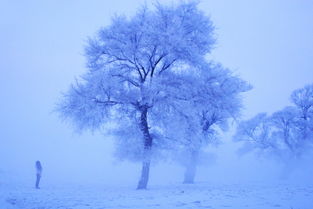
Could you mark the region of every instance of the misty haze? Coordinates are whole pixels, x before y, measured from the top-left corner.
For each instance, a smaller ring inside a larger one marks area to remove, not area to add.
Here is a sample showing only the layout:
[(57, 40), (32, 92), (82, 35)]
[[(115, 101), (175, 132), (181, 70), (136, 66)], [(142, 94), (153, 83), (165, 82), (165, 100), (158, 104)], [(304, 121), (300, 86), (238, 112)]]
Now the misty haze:
[(172, 208), (251, 209), (313, 209), (313, 203), (313, 18), (313, 1), (254, 1), (242, 0), (231, 2), (213, 0), (187, 1), (102, 0), (80, 1), (15, 1), (5, 0), (1, 2), (0, 71), (0, 209), (124, 209)]

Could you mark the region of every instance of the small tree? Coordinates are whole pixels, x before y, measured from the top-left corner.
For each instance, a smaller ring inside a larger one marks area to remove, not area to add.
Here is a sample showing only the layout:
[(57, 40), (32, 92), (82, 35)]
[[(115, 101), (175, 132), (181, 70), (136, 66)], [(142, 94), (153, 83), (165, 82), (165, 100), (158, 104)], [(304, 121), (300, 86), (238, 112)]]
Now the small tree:
[(244, 146), (241, 150), (245, 152), (256, 149), (256, 150), (265, 151), (270, 151), (276, 148), (276, 143), (271, 137), (271, 128), (269, 118), (266, 113), (260, 113), (255, 116), (249, 120), (241, 121), (237, 127), (237, 130), (235, 135), (234, 136), (234, 140), (236, 141), (240, 141), (244, 142)]
[[(142, 137), (142, 170), (137, 189), (145, 189), (148, 182), (151, 158), (151, 152), (154, 143), (154, 139), (151, 133), (158, 121), (151, 117), (152, 111), (158, 104), (175, 105), (175, 98), (168, 96), (168, 85), (179, 91), (180, 86), (175, 83), (181, 73), (180, 69), (190, 66), (201, 67), (205, 62), (204, 56), (210, 52), (214, 42), (212, 21), (197, 9), (196, 3), (181, 3), (175, 7), (163, 6), (158, 3), (153, 11), (145, 8), (138, 11), (136, 15), (129, 19), (122, 16), (113, 18), (111, 25), (100, 30), (95, 38), (90, 39), (86, 47), (86, 52), (88, 72), (71, 88), (60, 103), (59, 110), (62, 116), (69, 119), (81, 129), (99, 129), (108, 121), (127, 120), (135, 124)], [(124, 130), (123, 126), (117, 126)]]
[(273, 138), (278, 139), (280, 139), (280, 145), (286, 147), (291, 152), (296, 152), (296, 148), (298, 147), (298, 142), (297, 138), (295, 134), (295, 125), (297, 118), (297, 112), (296, 108), (292, 107), (289, 106), (280, 111), (273, 113), (269, 120), (270, 120)]
[(297, 125), (300, 138), (307, 141), (309, 140), (313, 140), (313, 84), (309, 85), (307, 85), (303, 88), (295, 90), (292, 94), (291, 96), (291, 100), (294, 104), (299, 112), (298, 117)]

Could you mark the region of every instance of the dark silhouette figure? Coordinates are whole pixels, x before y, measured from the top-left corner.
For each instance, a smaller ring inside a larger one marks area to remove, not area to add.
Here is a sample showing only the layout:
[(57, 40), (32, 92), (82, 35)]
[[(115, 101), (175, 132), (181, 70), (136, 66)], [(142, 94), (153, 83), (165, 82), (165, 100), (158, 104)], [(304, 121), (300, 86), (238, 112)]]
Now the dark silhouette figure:
[(36, 161), (35, 168), (36, 166), (36, 186), (35, 184), (36, 189), (40, 189), (39, 185), (41, 177), (42, 171), (42, 167), (40, 161)]

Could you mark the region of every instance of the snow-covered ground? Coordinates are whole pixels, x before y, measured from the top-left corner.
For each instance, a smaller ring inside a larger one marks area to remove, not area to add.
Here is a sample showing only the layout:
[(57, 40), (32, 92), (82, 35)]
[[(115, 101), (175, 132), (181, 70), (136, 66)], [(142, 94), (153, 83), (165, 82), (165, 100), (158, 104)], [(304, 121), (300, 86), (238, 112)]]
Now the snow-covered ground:
[(165, 185), (151, 185), (148, 190), (142, 191), (135, 190), (133, 186), (121, 187), (116, 186), (94, 185), (83, 186), (73, 185), (66, 185), (44, 186), (39, 191), (29, 186), (21, 185), (16, 186), (0, 184), (0, 209), (102, 209), (106, 208), (111, 209), (121, 209), (125, 208), (136, 209), (162, 208), (167, 209), (177, 208), (192, 209), (208, 208), (213, 209), (221, 209), (225, 208), (234, 209), (269, 209), (273, 208), (290, 209), (313, 209), (313, 185), (293, 185), (286, 183), (264, 184), (257, 183), (251, 184), (213, 184), (202, 182), (192, 185), (175, 184)]

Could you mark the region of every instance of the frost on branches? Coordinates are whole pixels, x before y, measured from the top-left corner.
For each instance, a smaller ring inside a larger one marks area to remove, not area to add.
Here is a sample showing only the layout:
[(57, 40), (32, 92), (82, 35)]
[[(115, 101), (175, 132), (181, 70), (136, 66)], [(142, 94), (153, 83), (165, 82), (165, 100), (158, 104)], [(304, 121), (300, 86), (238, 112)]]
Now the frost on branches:
[(274, 112), (271, 116), (267, 116), (266, 113), (259, 114), (251, 119), (241, 122), (238, 127), (236, 135), (234, 137), (235, 140), (244, 141), (245, 146), (244, 150), (249, 150), (256, 149), (264, 153), (274, 154), (280, 157), (280, 159), (284, 159), (297, 158), (304, 154), (308, 151), (312, 150), (313, 140), (313, 84), (312, 84), (296, 90), (291, 95), (291, 100), (294, 105), (286, 107), (280, 111)]
[(180, 91), (184, 93), (173, 94), (178, 104), (167, 110), (167, 118), (163, 118), (160, 123), (163, 134), (166, 138), (175, 159), (182, 163), (185, 167), (184, 183), (193, 183), (195, 178), (197, 166), (201, 156), (205, 154), (201, 152), (206, 145), (217, 145), (219, 142), (219, 132), (227, 130), (229, 119), (234, 119), (238, 118), (242, 106), (241, 93), (246, 91), (251, 88), (248, 84), (233, 74), (227, 69), (223, 68), (220, 64), (210, 63), (204, 67), (195, 69), (189, 68), (184, 74), (185, 78), (183, 79), (185, 84)]
[[(97, 130), (109, 123), (114, 123), (112, 130), (117, 139), (118, 156), (142, 162), (142, 170), (137, 189), (143, 189), (147, 188), (151, 160), (160, 149), (171, 149), (171, 145), (174, 139), (180, 140), (181, 144), (188, 143), (198, 144), (203, 133), (211, 133), (213, 124), (221, 124), (232, 115), (237, 113), (239, 106), (237, 102), (238, 93), (242, 91), (241, 85), (242, 81), (235, 77), (218, 65), (213, 66), (205, 60), (205, 55), (210, 53), (214, 43), (213, 32), (214, 28), (210, 19), (197, 9), (197, 3), (182, 3), (176, 6), (165, 6), (157, 4), (153, 10), (142, 8), (131, 18), (120, 16), (113, 18), (110, 25), (101, 29), (95, 37), (90, 39), (86, 47), (87, 71), (68, 91), (58, 105), (58, 109), (62, 117), (71, 121), (80, 130)], [(176, 130), (180, 125), (180, 132), (184, 132), (183, 138), (170, 137), (175, 133), (164, 126), (172, 123)], [(201, 137), (191, 137), (194, 129)]]

